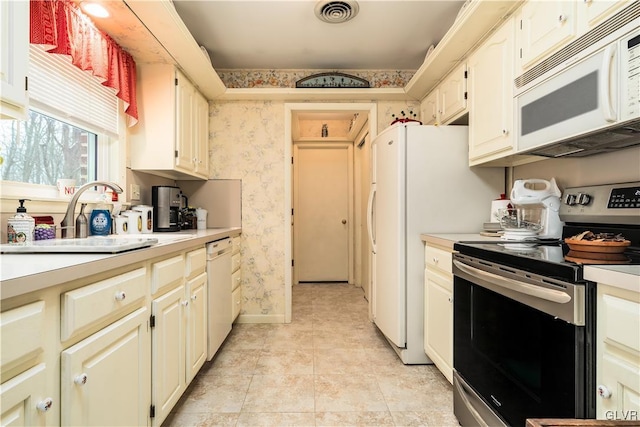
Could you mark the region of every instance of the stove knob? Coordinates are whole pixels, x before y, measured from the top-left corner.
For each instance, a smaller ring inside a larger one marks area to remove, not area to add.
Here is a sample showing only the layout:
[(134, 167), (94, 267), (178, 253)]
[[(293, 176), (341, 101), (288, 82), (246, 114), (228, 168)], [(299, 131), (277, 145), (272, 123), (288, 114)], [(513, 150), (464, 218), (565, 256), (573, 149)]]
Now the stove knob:
[(591, 197), (587, 194), (583, 193), (579, 193), (577, 196), (577, 203), (581, 205), (587, 205), (590, 203), (591, 199)]
[(572, 194), (566, 194), (564, 198), (564, 201), (566, 205), (572, 206), (576, 204), (576, 195)]

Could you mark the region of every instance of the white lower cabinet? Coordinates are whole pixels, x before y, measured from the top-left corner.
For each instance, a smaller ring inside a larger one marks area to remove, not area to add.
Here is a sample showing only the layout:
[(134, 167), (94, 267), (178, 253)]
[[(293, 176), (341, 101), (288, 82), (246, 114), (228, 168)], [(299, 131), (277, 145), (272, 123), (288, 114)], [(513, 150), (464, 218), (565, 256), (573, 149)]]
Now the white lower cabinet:
[(190, 383), (205, 362), (207, 358), (207, 276), (205, 272), (198, 276), (187, 283), (186, 289), (189, 296), (189, 302), (187, 312), (187, 332), (186, 359), (187, 365), (186, 369), (187, 383)]
[(186, 388), (185, 339), (185, 291), (184, 284), (153, 300), (152, 305), (152, 358), (151, 362), (152, 368), (152, 425), (160, 425), (168, 415)]
[(241, 271), (240, 236), (232, 238), (232, 275), (231, 279), (232, 301), (232, 322), (236, 320), (240, 313), (242, 304), (242, 291), (241, 282), (242, 282)]
[(149, 334), (147, 326), (149, 315), (147, 307), (142, 307), (107, 327), (63, 351), (60, 358), (61, 370), (61, 424), (67, 426), (71, 425), (94, 426), (121, 426), (146, 425), (148, 418), (150, 373), (149, 366)]
[[(151, 365), (152, 369), (151, 380), (152, 388), (151, 425), (157, 426), (161, 425), (207, 359), (207, 278), (205, 270), (206, 262), (206, 252), (203, 247), (180, 256), (182, 273), (179, 280), (167, 279), (167, 275), (157, 276), (154, 280), (172, 283), (174, 287), (152, 299)], [(175, 271), (177, 265), (177, 257), (173, 257), (153, 264), (151, 271)], [(151, 286), (154, 288), (167, 290), (167, 286)]]
[(596, 403), (596, 418), (607, 420), (630, 420), (637, 421), (640, 414), (640, 293), (630, 291), (598, 283), (597, 288), (597, 353), (596, 376), (597, 392)]
[(57, 424), (55, 421), (47, 418), (47, 413), (54, 403), (53, 399), (45, 394), (46, 386), (45, 364), (41, 363), (0, 385), (0, 406), (1, 410), (0, 421), (0, 425), (5, 426), (38, 426), (53, 425)]
[(425, 283), (424, 296), (425, 300), (424, 327), (424, 351), (451, 384), (453, 380), (453, 286), (452, 263), (452, 251), (426, 244), (425, 249)]

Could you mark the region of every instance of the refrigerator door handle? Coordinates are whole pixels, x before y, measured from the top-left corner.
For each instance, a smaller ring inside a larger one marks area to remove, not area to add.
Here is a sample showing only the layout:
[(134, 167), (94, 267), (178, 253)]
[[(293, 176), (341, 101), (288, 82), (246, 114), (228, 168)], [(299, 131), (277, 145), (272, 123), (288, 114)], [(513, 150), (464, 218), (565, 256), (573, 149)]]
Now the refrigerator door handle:
[(374, 201), (376, 193), (376, 184), (371, 184), (367, 207), (367, 229), (370, 243), (372, 248), (372, 252), (376, 254), (376, 244), (374, 236), (373, 223), (374, 205)]

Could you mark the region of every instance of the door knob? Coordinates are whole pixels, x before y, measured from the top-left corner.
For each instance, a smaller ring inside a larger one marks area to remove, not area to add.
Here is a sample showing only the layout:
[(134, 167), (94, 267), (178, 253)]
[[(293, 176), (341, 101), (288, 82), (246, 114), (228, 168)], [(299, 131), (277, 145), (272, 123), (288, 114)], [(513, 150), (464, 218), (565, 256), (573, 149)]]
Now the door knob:
[(342, 221), (342, 224), (346, 224), (347, 222), (347, 220), (346, 219), (342, 219), (341, 223)]

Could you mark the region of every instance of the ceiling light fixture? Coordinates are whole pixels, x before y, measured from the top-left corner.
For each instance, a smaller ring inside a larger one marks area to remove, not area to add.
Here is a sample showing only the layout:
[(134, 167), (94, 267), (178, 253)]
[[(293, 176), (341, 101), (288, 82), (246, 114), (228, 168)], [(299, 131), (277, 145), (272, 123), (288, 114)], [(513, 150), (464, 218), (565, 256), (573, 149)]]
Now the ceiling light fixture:
[(109, 13), (104, 6), (98, 3), (83, 2), (80, 4), (84, 12), (94, 17), (101, 18), (105, 18), (109, 17)]
[(315, 15), (324, 22), (331, 23), (341, 23), (346, 22), (354, 18), (357, 14), (359, 10), (359, 4), (354, 0), (320, 0), (315, 7)]

